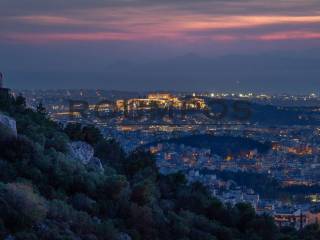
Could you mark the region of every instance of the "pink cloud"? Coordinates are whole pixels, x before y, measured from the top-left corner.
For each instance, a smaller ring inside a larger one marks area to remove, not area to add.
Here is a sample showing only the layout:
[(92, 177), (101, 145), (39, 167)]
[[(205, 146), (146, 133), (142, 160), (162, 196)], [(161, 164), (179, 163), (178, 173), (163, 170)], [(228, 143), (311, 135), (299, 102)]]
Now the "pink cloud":
[(88, 24), (88, 22), (86, 21), (74, 18), (66, 17), (62, 16), (42, 15), (30, 15), (26, 16), (21, 16), (9, 18), (14, 21), (16, 21), (22, 23), (27, 23), (35, 25), (83, 25)]
[(197, 18), (181, 23), (181, 29), (200, 30), (224, 29), (251, 28), (261, 26), (272, 25), (295, 24), (320, 23), (320, 16), (259, 16), (254, 15), (250, 16), (227, 16), (213, 17), (209, 16), (201, 18)]
[(303, 39), (307, 40), (316, 39), (320, 39), (320, 32), (312, 32), (294, 31), (291, 31), (287, 32), (283, 32), (271, 33), (262, 35), (255, 37), (255, 40), (271, 41), (290, 40), (297, 40), (295, 39), (303, 40)]
[[(169, 40), (181, 42), (196, 42), (209, 41), (230, 42), (240, 40), (272, 41), (296, 39), (319, 39), (319, 33), (312, 29), (287, 32), (285, 26), (297, 24), (320, 24), (320, 15), (293, 16), (287, 15), (261, 15), (254, 14), (246, 15), (226, 14), (222, 15), (205, 12), (195, 12), (165, 7), (152, 7), (134, 8), (130, 7), (118, 8), (111, 8), (107, 8), (84, 10), (76, 10), (58, 15), (30, 15), (13, 17), (9, 19), (17, 24), (28, 26), (29, 32), (0, 32), (2, 39), (13, 41), (35, 43), (57, 42), (70, 41), (120, 41)], [(245, 30), (266, 26), (278, 26), (282, 26), (284, 32), (273, 32), (270, 30), (258, 34), (253, 31), (246, 33)], [(44, 25), (47, 27), (45, 31), (38, 27)], [(232, 29), (241, 31), (242, 32), (232, 33)], [(221, 33), (222, 30), (228, 30), (228, 33)], [(202, 35), (206, 31), (210, 33)]]
[(133, 38), (131, 35), (115, 33), (109, 33), (100, 32), (96, 33), (34, 33), (36, 34), (30, 33), (12, 33), (7, 35), (5, 39), (18, 42), (37, 43), (59, 42), (68, 41), (103, 41), (126, 40), (132, 40)]
[(131, 33), (104, 32), (95, 32), (91, 33), (85, 32), (79, 32), (77, 33), (11, 33), (2, 38), (8, 41), (22, 42), (31, 43), (42, 43), (59, 42), (63, 42), (82, 41), (89, 42), (112, 41), (134, 41), (156, 39), (167, 39), (176, 40), (179, 36), (178, 34), (162, 33), (151, 33), (145, 36), (139, 34)]
[(193, 43), (198, 43), (211, 41), (222, 42), (230, 42), (247, 40), (264, 41), (272, 41), (295, 40), (305, 40), (320, 39), (320, 33), (316, 32), (300, 31), (289, 31), (287, 32), (280, 32), (254, 35), (250, 36), (249, 35), (225, 34), (212, 34), (204, 37), (185, 34), (183, 33), (170, 34), (158, 33), (151, 33), (145, 36), (141, 36), (140, 34), (126, 33), (102, 32), (86, 33), (88, 32), (72, 33), (11, 33), (2, 38), (10, 41), (32, 43), (66, 42), (79, 41), (91, 42), (112, 41), (133, 41), (160, 40), (180, 41), (192, 44)]

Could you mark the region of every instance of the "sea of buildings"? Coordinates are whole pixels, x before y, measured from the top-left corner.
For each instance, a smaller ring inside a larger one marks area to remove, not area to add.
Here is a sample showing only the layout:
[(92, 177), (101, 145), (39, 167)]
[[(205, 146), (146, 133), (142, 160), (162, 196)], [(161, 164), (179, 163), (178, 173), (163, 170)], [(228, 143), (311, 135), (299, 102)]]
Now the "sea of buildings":
[[(26, 98), (29, 106), (34, 107), (41, 102), (54, 120), (66, 124), (70, 122), (77, 122), (93, 124), (99, 127), (107, 138), (114, 138), (121, 143), (127, 153), (141, 147), (147, 147), (154, 155), (161, 173), (165, 174), (177, 172), (184, 172), (189, 182), (199, 181), (208, 187), (212, 194), (226, 204), (235, 204), (239, 202), (248, 202), (256, 209), (257, 213), (272, 215), (280, 226), (292, 226), (299, 228), (307, 224), (320, 221), (320, 192), (305, 196), (305, 203), (293, 203), (275, 199), (271, 200), (260, 198), (259, 194), (236, 183), (219, 179), (215, 174), (204, 174), (202, 170), (219, 171), (250, 171), (266, 174), (280, 182), (284, 186), (309, 186), (320, 185), (320, 125), (289, 125), (269, 126), (252, 123), (246, 120), (223, 119), (218, 121), (213, 121), (205, 114), (208, 107), (205, 99), (222, 99), (245, 100), (264, 105), (313, 107), (320, 106), (320, 96), (314, 93), (298, 96), (243, 93), (157, 93), (141, 93), (95, 90), (52, 90), (48, 91), (13, 91), (14, 95), (23, 94)], [(214, 149), (194, 147), (165, 141), (169, 139), (195, 135), (210, 134), (216, 136), (228, 136), (248, 138), (261, 142), (270, 142), (272, 147), (267, 153), (260, 153), (255, 149), (236, 155), (221, 156), (215, 153)]]

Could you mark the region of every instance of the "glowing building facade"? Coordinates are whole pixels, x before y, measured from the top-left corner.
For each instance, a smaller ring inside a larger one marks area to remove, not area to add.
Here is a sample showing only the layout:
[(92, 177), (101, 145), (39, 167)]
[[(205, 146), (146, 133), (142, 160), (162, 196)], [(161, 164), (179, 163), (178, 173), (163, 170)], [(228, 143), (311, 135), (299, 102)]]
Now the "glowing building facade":
[(129, 111), (134, 110), (148, 110), (156, 108), (162, 109), (166, 108), (183, 109), (181, 108), (190, 109), (204, 109), (206, 106), (205, 102), (203, 99), (192, 97), (194, 98), (183, 99), (179, 99), (179, 98), (168, 93), (153, 93), (144, 98), (136, 98), (125, 100), (119, 100), (115, 103), (118, 110), (123, 110), (125, 109)]

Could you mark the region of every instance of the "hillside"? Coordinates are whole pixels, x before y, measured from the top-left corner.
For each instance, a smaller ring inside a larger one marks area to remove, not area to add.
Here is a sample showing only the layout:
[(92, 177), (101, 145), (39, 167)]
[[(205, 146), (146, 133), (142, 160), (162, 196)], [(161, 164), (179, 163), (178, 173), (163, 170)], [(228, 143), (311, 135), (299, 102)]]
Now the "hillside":
[[(304, 126), (307, 125), (320, 125), (320, 114), (316, 111), (318, 106), (310, 107), (280, 107), (273, 105), (266, 105), (242, 100), (222, 99), (215, 99), (207, 98), (206, 100), (209, 107), (211, 111), (219, 116), (221, 116), (221, 120), (238, 120), (254, 124), (258, 124), (262, 126), (272, 126), (289, 125), (287, 126), (298, 125)], [(218, 118), (215, 120), (220, 120)]]
[[(234, 240), (319, 239), (320, 230), (318, 226), (311, 226), (299, 232), (292, 229), (281, 230), (276, 227), (272, 219), (266, 216), (257, 216), (252, 208), (245, 204), (239, 204), (233, 207), (223, 205), (216, 199), (211, 197), (206, 189), (201, 184), (195, 183), (188, 186), (183, 175), (179, 174), (164, 176), (159, 174), (151, 154), (144, 152), (136, 152), (126, 156), (117, 142), (105, 140), (97, 129), (92, 126), (68, 125), (65, 129), (47, 118), (45, 111), (41, 105), (34, 111), (26, 108), (24, 98), (20, 96), (15, 99), (0, 99), (0, 112), (16, 120), (18, 136), (0, 134), (0, 239), (34, 240), (150, 240), (162, 239), (167, 240)], [(95, 159), (101, 161), (103, 168), (98, 171), (70, 154), (70, 144), (75, 141), (89, 144), (93, 147)]]
[[(217, 136), (206, 134), (201, 135), (194, 135), (167, 140), (159, 141), (162, 142), (178, 144), (183, 144), (187, 146), (199, 148), (203, 148), (210, 149), (213, 154), (221, 155), (219, 156), (224, 157), (230, 154), (234, 156), (242, 155), (242, 153), (246, 153), (252, 150), (256, 150), (260, 153), (265, 153), (272, 148), (270, 143), (261, 143), (257, 141), (248, 138), (227, 136)], [(160, 142), (156, 142), (149, 145), (155, 144)]]

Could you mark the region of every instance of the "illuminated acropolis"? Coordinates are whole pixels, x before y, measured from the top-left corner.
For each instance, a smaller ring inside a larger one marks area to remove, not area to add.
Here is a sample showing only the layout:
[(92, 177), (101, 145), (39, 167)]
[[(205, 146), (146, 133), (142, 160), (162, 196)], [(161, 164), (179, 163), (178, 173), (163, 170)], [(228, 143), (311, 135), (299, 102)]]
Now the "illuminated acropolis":
[(150, 110), (156, 108), (163, 109), (167, 108), (178, 109), (203, 109), (207, 107), (204, 100), (200, 98), (193, 97), (184, 99), (181, 99), (169, 93), (152, 93), (148, 94), (146, 98), (136, 98), (125, 100), (116, 100), (116, 106), (118, 110), (123, 111), (124, 109), (131, 110)]

